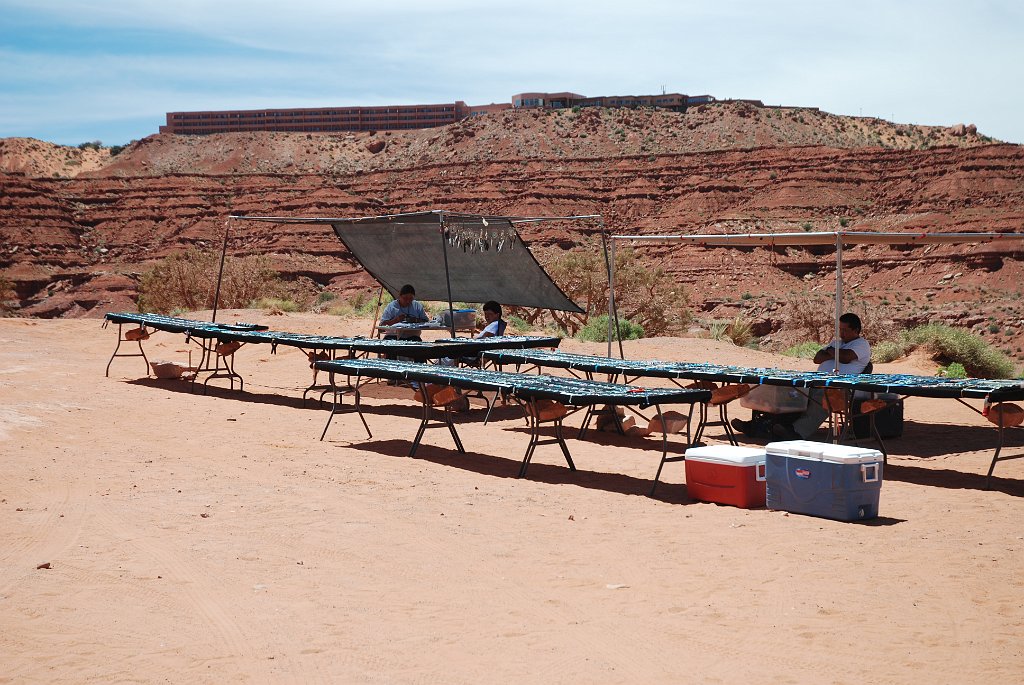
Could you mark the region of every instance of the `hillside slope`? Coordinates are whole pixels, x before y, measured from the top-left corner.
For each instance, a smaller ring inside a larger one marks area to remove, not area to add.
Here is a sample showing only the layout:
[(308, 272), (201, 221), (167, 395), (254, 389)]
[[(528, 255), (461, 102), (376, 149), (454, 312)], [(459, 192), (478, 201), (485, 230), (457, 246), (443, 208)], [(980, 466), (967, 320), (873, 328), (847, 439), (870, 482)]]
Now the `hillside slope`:
[(694, 107), (685, 113), (642, 109), (588, 109), (556, 111), (515, 110), (479, 117), (438, 129), (330, 134), (258, 132), (195, 136), (155, 135), (135, 142), (112, 157), (109, 149), (95, 150), (63, 147), (28, 139), (0, 139), (0, 169), (35, 177), (118, 176), (185, 174), (285, 173), (346, 174), (448, 163), (484, 162), (511, 159), (579, 159), (812, 145), (847, 149), (869, 147), (904, 150), (946, 146), (969, 147), (994, 142), (971, 126), (937, 127), (896, 124), (879, 119), (835, 115), (813, 109), (756, 107), (740, 101)]
[[(920, 130), (858, 128), (860, 121), (804, 110), (761, 110), (733, 102), (682, 115), (651, 111), (590, 110), (556, 113), (508, 113), (434, 130), (388, 135), (317, 136), (266, 133), (195, 137), (155, 136), (132, 145), (104, 166), (70, 179), (0, 173), (0, 227), (6, 240), (0, 251), (0, 276), (14, 285), (16, 311), (27, 316), (97, 316), (108, 310), (133, 308), (139, 275), (156, 260), (187, 247), (214, 248), (222, 239), (227, 213), (293, 216), (350, 216), (440, 208), (471, 212), (525, 215), (603, 214), (606, 227), (613, 232), (855, 230), (1021, 231), (1024, 224), (1024, 150), (1017, 145), (989, 144), (969, 128)], [(903, 323), (942, 320), (988, 332), (1014, 353), (1015, 332), (1024, 328), (1024, 310), (1017, 308), (1024, 276), (1019, 245), (942, 247), (911, 250), (864, 246), (847, 252), (847, 284), (859, 297), (888, 306)], [(726, 319), (741, 313), (777, 339), (793, 294), (829, 293), (833, 270), (830, 251), (733, 251), (650, 247), (637, 252), (647, 262), (664, 268), (690, 291), (695, 309), (703, 318)], [(322, 288), (341, 294), (370, 286), (371, 281), (324, 226), (237, 223), (231, 228), (231, 254), (268, 253), (282, 274), (310, 297)], [(527, 228), (524, 237), (540, 252), (573, 248), (592, 227)], [(709, 145), (714, 133), (763, 146), (694, 151), (698, 138)]]

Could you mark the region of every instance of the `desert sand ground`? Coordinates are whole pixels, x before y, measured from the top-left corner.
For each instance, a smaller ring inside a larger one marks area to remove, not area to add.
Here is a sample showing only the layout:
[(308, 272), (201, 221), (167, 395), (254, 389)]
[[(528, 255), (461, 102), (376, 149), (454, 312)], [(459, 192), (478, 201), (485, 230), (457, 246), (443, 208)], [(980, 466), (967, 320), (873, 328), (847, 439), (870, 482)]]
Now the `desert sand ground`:
[[(429, 431), (415, 459), (405, 457), (419, 419), (408, 390), (380, 385), (366, 392), (370, 440), (355, 415), (336, 417), (324, 442), (318, 440), (328, 412), (299, 400), (312, 375), (302, 352), (249, 345), (236, 355), (246, 393), (220, 388), (192, 395), (186, 382), (146, 378), (142, 359), (117, 359), (103, 377), (117, 334), (94, 320), (2, 320), (0, 332), (0, 682), (629, 683), (1018, 683), (1024, 670), (1024, 460), (1000, 463), (993, 490), (983, 489), (996, 431), (953, 401), (910, 399), (904, 438), (891, 440), (878, 520), (858, 524), (694, 502), (687, 497), (682, 462), (667, 465), (656, 497), (646, 497), (660, 452), (660, 440), (601, 433), (569, 441), (579, 471), (569, 472), (556, 446), (539, 447), (526, 479), (515, 478), (528, 437), (519, 412), (508, 406), (486, 427), (479, 408), (458, 417), (466, 455), (456, 454), (447, 431)], [(628, 343), (629, 357), (722, 361), (807, 368), (805, 363), (705, 340), (662, 338)], [(365, 335), (369, 322), (303, 314), (278, 316), (232, 311), (219, 320), (261, 320), (278, 330)], [(160, 332), (145, 344), (150, 359), (187, 360), (184, 337)], [(604, 346), (565, 341), (564, 350), (601, 353)]]

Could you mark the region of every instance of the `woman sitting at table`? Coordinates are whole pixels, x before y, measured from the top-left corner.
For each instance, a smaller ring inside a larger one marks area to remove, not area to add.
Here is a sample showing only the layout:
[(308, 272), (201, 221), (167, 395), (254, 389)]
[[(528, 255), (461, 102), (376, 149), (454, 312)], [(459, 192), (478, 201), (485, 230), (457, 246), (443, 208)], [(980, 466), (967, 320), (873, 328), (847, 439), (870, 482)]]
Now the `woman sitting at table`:
[[(380, 326), (387, 326), (399, 323), (424, 323), (429, 320), (423, 306), (415, 298), (415, 289), (410, 283), (402, 286), (398, 298), (388, 304), (381, 315)], [(419, 332), (414, 329), (407, 331), (403, 331), (397, 334), (391, 333), (385, 335), (383, 339), (421, 340)]]
[[(473, 337), (479, 339), (504, 335), (508, 323), (502, 319), (502, 309), (499, 303), (492, 300), (483, 304), (483, 312), (486, 323), (485, 327)], [(481, 360), (480, 353), (472, 356), (462, 357), (458, 359), (444, 358), (439, 361), (440, 365), (453, 366), (457, 362), (467, 366), (479, 367)]]
[(487, 302), (483, 306), (483, 313), (486, 323), (485, 327), (481, 331), (474, 336), (477, 338), (484, 338), (504, 335), (507, 324), (502, 318), (502, 310), (501, 305), (497, 302), (492, 300)]

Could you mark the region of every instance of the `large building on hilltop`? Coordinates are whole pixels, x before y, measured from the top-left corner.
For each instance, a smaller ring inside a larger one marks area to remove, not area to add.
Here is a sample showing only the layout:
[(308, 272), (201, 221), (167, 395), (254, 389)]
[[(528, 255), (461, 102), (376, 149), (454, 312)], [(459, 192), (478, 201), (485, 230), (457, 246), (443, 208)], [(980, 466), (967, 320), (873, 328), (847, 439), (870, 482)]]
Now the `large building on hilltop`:
[(279, 109), (181, 112), (168, 112), (166, 125), (160, 127), (160, 133), (197, 134), (255, 131), (319, 132), (385, 131), (429, 128), (447, 125), (466, 118), (475, 112), (482, 112), (495, 105), (470, 108), (462, 101), (445, 104)]
[(576, 93), (563, 92), (559, 93), (522, 93), (513, 96), (511, 103), (469, 106), (463, 101), (442, 104), (245, 110), (168, 112), (165, 125), (160, 126), (160, 133), (201, 135), (232, 132), (263, 131), (332, 133), (343, 132), (412, 130), (443, 126), (474, 116), (511, 109), (555, 109), (579, 107), (649, 107), (681, 111), (692, 105), (712, 102), (716, 99), (709, 95), (691, 96), (676, 93), (656, 95), (587, 97)]
[(691, 96), (678, 93), (664, 93), (657, 95), (602, 96), (590, 97), (569, 92), (550, 93), (531, 92), (514, 95), (512, 99), (513, 108), (532, 108), (555, 109), (578, 107), (603, 107), (612, 108), (621, 107), (628, 108), (649, 107), (683, 112), (689, 106), (714, 102), (715, 98), (709, 95)]

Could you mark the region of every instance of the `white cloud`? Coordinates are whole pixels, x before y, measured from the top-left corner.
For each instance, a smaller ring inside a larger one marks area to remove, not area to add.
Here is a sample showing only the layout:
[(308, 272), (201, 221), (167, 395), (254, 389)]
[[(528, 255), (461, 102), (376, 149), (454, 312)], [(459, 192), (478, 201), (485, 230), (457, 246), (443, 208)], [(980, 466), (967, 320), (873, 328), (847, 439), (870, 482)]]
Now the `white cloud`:
[[(20, 35), (7, 36), (0, 74), (0, 136), (23, 120), (31, 122), (33, 102), (64, 101), (77, 118), (106, 120), (109, 103), (160, 115), (169, 110), (467, 100), (471, 104), (499, 101), (526, 90), (570, 90), (590, 95), (671, 92), (757, 98), (772, 103), (818, 106), (838, 113), (882, 116), (915, 123), (975, 122), (983, 133), (1024, 142), (1024, 126), (1015, 115), (1024, 104), (1019, 64), (1024, 63), (1024, 7), (1013, 2), (885, 2), (874, 0), (845, 5), (797, 0), (773, 2), (636, 0), (628, 4), (607, 1), (495, 0), (491, 2), (396, 0), (366, 2), (163, 1), (0, 0), (0, 9), (35, 15), (52, 35), (18, 50)], [(74, 51), (74, 41), (61, 45), (60, 30), (86, 31), (100, 37), (104, 49)], [(160, 43), (159, 51), (139, 48), (138, 31)], [(120, 48), (118, 39), (135, 34), (136, 42)], [(48, 120), (52, 113), (40, 113), (36, 121)]]

